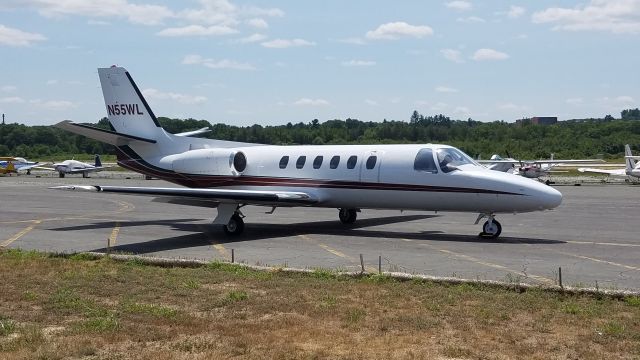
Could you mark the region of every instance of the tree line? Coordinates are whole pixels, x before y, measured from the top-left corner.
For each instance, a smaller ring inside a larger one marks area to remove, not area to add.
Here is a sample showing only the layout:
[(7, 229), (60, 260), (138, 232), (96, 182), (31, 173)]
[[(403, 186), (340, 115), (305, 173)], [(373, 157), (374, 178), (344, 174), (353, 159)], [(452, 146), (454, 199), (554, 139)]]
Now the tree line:
[[(426, 117), (415, 110), (407, 121), (387, 120), (380, 122), (362, 121), (355, 119), (320, 121), (316, 119), (306, 123), (266, 126), (257, 124), (243, 127), (218, 123), (212, 125), (207, 120), (159, 118), (159, 122), (168, 132), (175, 133), (210, 127), (212, 131), (201, 136), (216, 139), (255, 143), (284, 145), (297, 144), (349, 144), (444, 143), (458, 147), (472, 156), (480, 156), (485, 159), (496, 153), (530, 159), (547, 158), (554, 152), (556, 158), (619, 158), (623, 156), (624, 144), (630, 143), (635, 151), (640, 149), (640, 109), (622, 110), (621, 119), (614, 119), (609, 114), (604, 118), (563, 121), (553, 125), (534, 125), (524, 121), (520, 124), (508, 123), (503, 121), (483, 122), (472, 120), (454, 120), (441, 114)], [(75, 135), (51, 126), (29, 126), (18, 124), (0, 125), (0, 156), (20, 156), (36, 159), (59, 155), (92, 154), (116, 154), (113, 147), (82, 136)], [(109, 130), (108, 119), (104, 118), (91, 125)]]

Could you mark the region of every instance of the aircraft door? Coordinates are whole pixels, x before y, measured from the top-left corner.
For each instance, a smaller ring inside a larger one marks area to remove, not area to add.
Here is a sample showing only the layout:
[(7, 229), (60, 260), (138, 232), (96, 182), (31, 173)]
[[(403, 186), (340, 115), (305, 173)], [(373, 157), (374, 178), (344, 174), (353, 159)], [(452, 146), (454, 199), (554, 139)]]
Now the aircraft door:
[(360, 164), (360, 182), (379, 182), (380, 174), (380, 167), (382, 162), (382, 158), (383, 152), (379, 151), (369, 151), (364, 154), (364, 158), (362, 160)]

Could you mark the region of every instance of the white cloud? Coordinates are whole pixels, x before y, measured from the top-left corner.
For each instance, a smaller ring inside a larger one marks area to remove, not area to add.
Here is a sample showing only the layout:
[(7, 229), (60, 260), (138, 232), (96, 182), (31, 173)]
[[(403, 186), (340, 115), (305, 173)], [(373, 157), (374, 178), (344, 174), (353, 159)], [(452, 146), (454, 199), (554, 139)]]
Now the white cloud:
[(566, 103), (575, 106), (582, 105), (584, 102), (583, 98), (577, 97), (575, 98), (569, 98), (565, 100)]
[(633, 103), (636, 101), (630, 96), (618, 96), (615, 100), (620, 103)]
[(18, 87), (11, 85), (5, 85), (0, 88), (1, 91), (6, 92), (12, 92), (18, 89), (16, 88)]
[(469, 108), (464, 106), (457, 106), (457, 107), (453, 109), (453, 113), (458, 115), (462, 115), (467, 116), (471, 114), (471, 112)]
[(231, 60), (224, 59), (220, 60), (216, 60), (209, 58), (204, 58), (200, 55), (190, 54), (192, 55), (187, 55), (182, 59), (182, 64), (189, 65), (202, 65), (209, 68), (214, 69), (222, 69), (245, 70), (255, 70), (256, 68), (252, 65), (248, 63), (241, 63)]
[(501, 110), (512, 112), (525, 112), (529, 110), (528, 106), (519, 105), (512, 103), (502, 103), (497, 106), (498, 109)]
[(4, 26), (0, 24), (0, 45), (17, 46), (29, 46), (33, 43), (38, 41), (42, 41), (46, 40), (46, 37), (40, 34), (36, 33), (31, 33), (27, 32), (17, 29)]
[(135, 4), (131, 3), (127, 0), (85, 0), (81, 1), (75, 0), (25, 0), (20, 2), (16, 2), (17, 6), (34, 8), (42, 15), (46, 17), (81, 16), (93, 18), (101, 18), (110, 17), (125, 18), (131, 23), (147, 25), (156, 25), (161, 23), (166, 19), (174, 16), (173, 12), (164, 6), (145, 4)]
[(294, 105), (301, 106), (325, 106), (329, 105), (329, 102), (325, 100), (320, 98), (316, 99), (304, 98), (302, 98), (294, 102)]
[(635, 34), (640, 33), (640, 1), (636, 0), (592, 0), (587, 4), (569, 8), (552, 7), (535, 13), (531, 16), (534, 23), (555, 23), (554, 30), (579, 31), (602, 31), (616, 33), (630, 33)]
[(196, 96), (184, 94), (169, 92), (162, 92), (158, 90), (153, 88), (149, 88), (142, 91), (143, 95), (147, 98), (151, 99), (164, 100), (172, 100), (184, 104), (192, 105), (193, 104), (200, 104), (206, 102), (207, 98), (203, 96)]
[(311, 42), (303, 39), (277, 39), (261, 43), (262, 46), (268, 48), (287, 48), (294, 47), (311, 46), (315, 46), (316, 44), (315, 42)]
[(485, 23), (486, 21), (485, 19), (475, 16), (468, 16), (470, 17), (461, 18), (457, 18), (458, 23), (459, 22), (466, 23)]
[(24, 103), (25, 101), (25, 100), (21, 98), (16, 96), (11, 96), (13, 97), (8, 97), (0, 98), (0, 103), (11, 103), (15, 104), (20, 103)]
[(46, 80), (46, 85), (54, 85), (58, 84), (58, 80), (56, 79), (51, 79), (47, 81)]
[(396, 39), (400, 37), (411, 37), (420, 38), (434, 34), (431, 27), (424, 25), (417, 26), (411, 25), (405, 22), (391, 22), (380, 25), (377, 29), (366, 32), (366, 38), (376, 40), (384, 39), (389, 40)]
[(365, 104), (372, 106), (377, 106), (379, 105), (378, 102), (375, 101), (370, 99), (366, 99), (364, 100)]
[(247, 24), (253, 27), (261, 29), (267, 29), (269, 26), (267, 22), (263, 19), (259, 18), (254, 18), (246, 21)]
[(237, 42), (242, 43), (253, 43), (262, 41), (266, 39), (267, 37), (266, 35), (257, 33), (255, 33), (251, 35), (237, 40)]
[(190, 36), (219, 36), (233, 34), (237, 33), (238, 31), (230, 27), (223, 25), (214, 25), (206, 27), (199, 25), (188, 25), (188, 26), (173, 28), (169, 28), (159, 31), (156, 35), (163, 36), (171, 37)]
[(442, 111), (448, 108), (449, 106), (447, 103), (439, 102), (435, 104), (429, 108), (433, 111)]
[(338, 39), (337, 41), (341, 43), (351, 44), (358, 45), (364, 45), (367, 43), (362, 38), (356, 37), (352, 37), (348, 38)]
[(58, 111), (66, 110), (75, 108), (79, 105), (70, 101), (62, 100), (53, 100), (43, 101), (39, 99), (31, 100), (29, 102), (38, 106), (49, 110)]
[(523, 15), (526, 11), (525, 8), (517, 6), (511, 5), (509, 10), (507, 12), (507, 17), (514, 19), (519, 17)]
[(451, 1), (444, 4), (449, 8), (460, 11), (466, 11), (471, 10), (473, 6), (471, 2), (467, 1), (462, 1), (459, 0), (455, 1)]
[(349, 61), (344, 61), (342, 62), (342, 66), (355, 67), (372, 66), (376, 65), (376, 61), (358, 60), (351, 60)]
[(111, 23), (107, 21), (91, 19), (90, 18), (87, 22), (88, 25), (98, 26), (102, 26), (111, 25)]
[(444, 86), (437, 86), (435, 89), (435, 91), (443, 93), (455, 93), (459, 91), (458, 89), (448, 87)]
[(476, 51), (472, 57), (472, 59), (477, 61), (498, 60), (504, 60), (509, 58), (508, 54), (491, 49), (483, 48)]
[(464, 61), (462, 58), (461, 53), (460, 51), (452, 49), (443, 49), (439, 52), (448, 60), (458, 63), (463, 63)]

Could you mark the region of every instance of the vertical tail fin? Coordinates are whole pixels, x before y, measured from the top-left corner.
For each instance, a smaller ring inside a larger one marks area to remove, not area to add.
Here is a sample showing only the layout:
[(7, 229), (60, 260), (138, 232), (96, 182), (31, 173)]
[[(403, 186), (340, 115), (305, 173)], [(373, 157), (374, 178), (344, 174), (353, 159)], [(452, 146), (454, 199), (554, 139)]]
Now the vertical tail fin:
[(631, 145), (627, 144), (625, 146), (625, 156), (626, 170), (629, 171), (634, 169), (636, 162), (633, 158), (629, 158), (629, 156), (633, 156), (632, 152), (631, 151), (630, 146)]
[(99, 68), (98, 71), (106, 107), (107, 109), (109, 122), (116, 132), (148, 139), (157, 139), (164, 134), (164, 131), (142, 94), (131, 77), (127, 70), (121, 67), (113, 66), (109, 68)]
[(100, 155), (98, 154), (95, 155), (95, 159), (94, 166), (97, 167), (102, 167), (101, 158), (100, 160)]

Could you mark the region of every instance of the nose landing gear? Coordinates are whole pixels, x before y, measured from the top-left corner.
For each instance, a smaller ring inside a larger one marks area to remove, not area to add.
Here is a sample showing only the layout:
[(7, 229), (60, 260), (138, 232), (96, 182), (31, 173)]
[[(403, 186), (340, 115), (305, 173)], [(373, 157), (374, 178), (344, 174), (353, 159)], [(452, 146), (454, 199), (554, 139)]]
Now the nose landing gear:
[(485, 238), (497, 238), (501, 234), (502, 228), (501, 224), (496, 220), (494, 218), (494, 214), (479, 214), (475, 224), (478, 224), (481, 219), (485, 217), (489, 219), (484, 223), (482, 228), (483, 230), (478, 236)]

